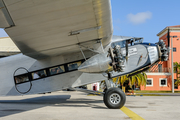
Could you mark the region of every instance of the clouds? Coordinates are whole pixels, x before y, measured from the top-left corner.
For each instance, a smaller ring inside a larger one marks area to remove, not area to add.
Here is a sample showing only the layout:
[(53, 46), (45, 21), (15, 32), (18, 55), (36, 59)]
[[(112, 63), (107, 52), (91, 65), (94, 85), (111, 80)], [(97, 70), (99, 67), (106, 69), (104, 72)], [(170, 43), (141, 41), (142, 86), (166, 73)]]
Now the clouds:
[(145, 21), (152, 18), (152, 13), (149, 11), (145, 12), (141, 12), (136, 14), (131, 14), (133, 13), (128, 14), (127, 17), (128, 21), (129, 21), (134, 24), (136, 25), (139, 24), (147, 22)]

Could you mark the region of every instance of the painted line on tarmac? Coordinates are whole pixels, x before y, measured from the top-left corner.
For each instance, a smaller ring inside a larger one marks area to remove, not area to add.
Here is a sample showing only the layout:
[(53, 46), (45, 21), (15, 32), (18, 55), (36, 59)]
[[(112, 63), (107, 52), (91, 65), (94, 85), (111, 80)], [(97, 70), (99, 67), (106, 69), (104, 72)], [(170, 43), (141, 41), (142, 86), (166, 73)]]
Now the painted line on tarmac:
[(129, 117), (133, 120), (146, 120), (144, 119), (129, 109), (127, 107), (123, 106), (120, 110), (122, 111)]

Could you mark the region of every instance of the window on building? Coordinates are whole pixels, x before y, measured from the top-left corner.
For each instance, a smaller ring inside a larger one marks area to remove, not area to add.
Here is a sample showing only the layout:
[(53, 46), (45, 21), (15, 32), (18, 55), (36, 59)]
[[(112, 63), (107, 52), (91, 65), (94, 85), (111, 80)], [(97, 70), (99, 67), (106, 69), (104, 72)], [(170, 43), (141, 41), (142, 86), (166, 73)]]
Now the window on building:
[(146, 85), (147, 86), (153, 86), (153, 78), (147, 78)]
[(46, 71), (44, 70), (39, 70), (41, 71), (36, 71), (32, 73), (32, 78), (35, 79), (43, 78), (47, 76)]
[(160, 84), (159, 82), (160, 86), (167, 86), (167, 78), (160, 78), (159, 80)]
[(76, 62), (68, 64), (68, 69), (69, 71), (74, 70), (75, 70), (81, 65), (81, 61), (77, 62)]
[(177, 73), (177, 66), (174, 61), (173, 65), (174, 63), (174, 70), (173, 68), (174, 73)]
[(15, 76), (15, 82), (16, 84), (20, 83), (27, 82), (29, 81), (28, 72), (27, 74), (23, 74), (21, 75)]
[(158, 64), (158, 72), (162, 72), (162, 64)]
[(54, 75), (65, 72), (65, 70), (63, 64), (62, 66), (57, 66), (49, 69), (50, 75)]
[(176, 47), (173, 47), (173, 52), (176, 52)]

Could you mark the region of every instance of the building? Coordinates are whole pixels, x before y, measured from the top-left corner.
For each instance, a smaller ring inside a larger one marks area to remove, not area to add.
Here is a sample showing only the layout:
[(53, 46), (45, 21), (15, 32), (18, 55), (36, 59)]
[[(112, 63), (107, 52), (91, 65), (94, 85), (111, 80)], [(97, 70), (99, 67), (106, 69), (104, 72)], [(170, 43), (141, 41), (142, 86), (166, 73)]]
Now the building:
[[(172, 89), (172, 79), (171, 72), (172, 68), (171, 63), (172, 59), (171, 58), (171, 52), (170, 50), (169, 57), (168, 61), (162, 62), (161, 61), (156, 65), (154, 66), (146, 72), (147, 76), (147, 83), (146, 88), (145, 88), (141, 86), (141, 90), (160, 90), (171, 91)], [(159, 40), (163, 40), (167, 46), (171, 47), (171, 39), (173, 43), (173, 62), (177, 62), (180, 63), (180, 25), (176, 25), (178, 26), (169, 26), (165, 28), (156, 35), (159, 37)], [(174, 90), (177, 91), (179, 91), (180, 90), (180, 86), (174, 86)], [(174, 73), (174, 82), (175, 82), (177, 78), (176, 77), (176, 73)], [(168, 32), (170, 36), (168, 40)], [(173, 36), (178, 36), (175, 38), (171, 37)]]
[(16, 54), (20, 53), (20, 51), (14, 43), (9, 37), (3, 37), (1, 38), (0, 39), (0, 57), (3, 57)]

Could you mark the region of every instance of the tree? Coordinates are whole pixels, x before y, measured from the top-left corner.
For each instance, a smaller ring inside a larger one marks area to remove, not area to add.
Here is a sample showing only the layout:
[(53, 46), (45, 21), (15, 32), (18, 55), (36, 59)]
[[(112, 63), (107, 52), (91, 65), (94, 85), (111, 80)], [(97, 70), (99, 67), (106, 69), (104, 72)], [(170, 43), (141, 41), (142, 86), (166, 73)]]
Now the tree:
[[(121, 76), (120, 77), (112, 78), (112, 82), (116, 84), (117, 85), (121, 84), (123, 86), (125, 82), (128, 82), (130, 87), (131, 89), (133, 84), (134, 86), (134, 84), (140, 86), (141, 85), (145, 87), (146, 87), (146, 84), (147, 76), (145, 72), (140, 72), (139, 74), (137, 70), (136, 72), (133, 72), (133, 73)], [(105, 85), (105, 81), (101, 81), (100, 86), (103, 85), (104, 86)], [(126, 85), (125, 87), (127, 87)]]
[(129, 81), (130, 88), (131, 87), (133, 87), (131, 86), (135, 84), (139, 86), (141, 85), (146, 87), (146, 83), (147, 77), (146, 73), (142, 72), (137, 74), (136, 74), (132, 76), (130, 74), (122, 76), (119, 77), (119, 80), (117, 84), (120, 84), (121, 82), (122, 86), (125, 81)]
[(175, 83), (176, 86), (179, 86), (180, 84), (180, 76), (179, 78), (180, 70), (180, 64), (176, 62), (173, 63), (174, 67), (173, 70), (174, 68), (174, 73), (176, 73), (176, 77), (177, 81)]

